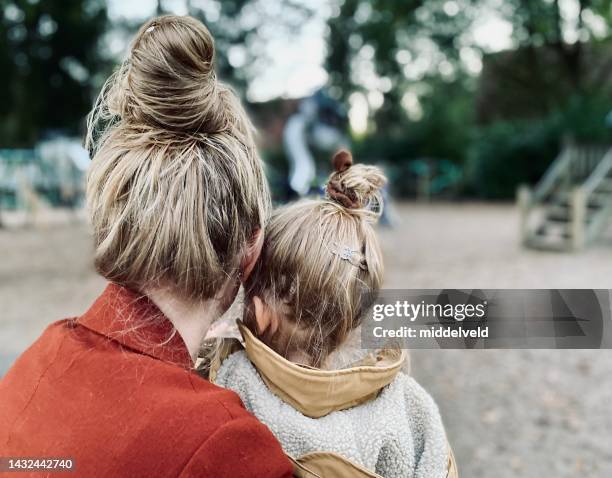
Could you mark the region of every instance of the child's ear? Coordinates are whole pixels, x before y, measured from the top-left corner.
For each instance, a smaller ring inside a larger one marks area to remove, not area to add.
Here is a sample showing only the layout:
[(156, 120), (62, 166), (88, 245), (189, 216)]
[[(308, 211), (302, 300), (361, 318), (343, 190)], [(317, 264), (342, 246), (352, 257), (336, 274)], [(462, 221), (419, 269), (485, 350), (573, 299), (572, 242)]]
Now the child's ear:
[(255, 296), (253, 299), (255, 317), (258, 335), (262, 336), (267, 333), (272, 335), (277, 331), (279, 323), (278, 317), (274, 310), (261, 300), (259, 297)]
[(264, 234), (262, 228), (256, 230), (251, 240), (248, 245), (246, 253), (241, 263), (241, 278), (242, 282), (246, 281), (252, 272), (261, 253), (264, 240)]

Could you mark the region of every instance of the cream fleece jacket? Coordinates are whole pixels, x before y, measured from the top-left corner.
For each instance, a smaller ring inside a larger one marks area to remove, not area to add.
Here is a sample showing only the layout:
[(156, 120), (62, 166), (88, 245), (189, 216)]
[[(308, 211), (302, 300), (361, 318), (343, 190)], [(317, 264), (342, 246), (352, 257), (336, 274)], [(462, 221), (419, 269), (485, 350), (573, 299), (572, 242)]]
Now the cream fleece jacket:
[(215, 381), (218, 385), (234, 390), (241, 398), (246, 408), (267, 425), (280, 442), (285, 452), (295, 458), (311, 452), (320, 451), (334, 452), (386, 478), (442, 478), (447, 476), (448, 457), (449, 451), (444, 429), (437, 406), (427, 392), (411, 376), (401, 373), (374, 399), (349, 409), (334, 411), (320, 418), (308, 418), (271, 392), (243, 350), (232, 354), (221, 365)]

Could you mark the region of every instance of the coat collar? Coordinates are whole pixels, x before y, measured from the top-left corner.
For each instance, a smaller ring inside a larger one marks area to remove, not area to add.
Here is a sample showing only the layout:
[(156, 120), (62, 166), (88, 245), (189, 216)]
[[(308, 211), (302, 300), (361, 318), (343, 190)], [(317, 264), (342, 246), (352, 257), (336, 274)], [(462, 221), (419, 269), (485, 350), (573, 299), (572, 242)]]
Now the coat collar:
[(86, 313), (77, 319), (77, 323), (126, 347), (151, 357), (189, 369), (193, 368), (193, 363), (185, 343), (170, 321), (149, 298), (135, 291), (116, 284), (110, 283)]
[(360, 404), (375, 398), (383, 388), (391, 382), (400, 371), (406, 359), (406, 352), (398, 350), (384, 350), (377, 355), (366, 358), (357, 366), (335, 370), (325, 370), (306, 368), (290, 362), (274, 351), (253, 335), (248, 328), (239, 321), (239, 328), (244, 341), (244, 347), (247, 355), (270, 390), (303, 414), (312, 418), (318, 418), (337, 410), (343, 410)]

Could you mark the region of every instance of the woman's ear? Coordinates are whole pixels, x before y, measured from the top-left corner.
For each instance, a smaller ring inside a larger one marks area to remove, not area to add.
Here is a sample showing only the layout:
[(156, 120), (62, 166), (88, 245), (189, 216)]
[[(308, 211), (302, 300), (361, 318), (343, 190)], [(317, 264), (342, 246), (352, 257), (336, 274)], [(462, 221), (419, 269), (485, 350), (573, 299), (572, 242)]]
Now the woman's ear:
[(252, 272), (261, 253), (264, 240), (264, 234), (262, 229), (258, 227), (249, 243), (246, 252), (241, 263), (241, 278), (242, 282), (246, 281)]
[(257, 326), (257, 331), (259, 336), (262, 336), (267, 333), (274, 335), (278, 329), (279, 323), (278, 317), (274, 310), (262, 301), (258, 296), (253, 297), (254, 313)]

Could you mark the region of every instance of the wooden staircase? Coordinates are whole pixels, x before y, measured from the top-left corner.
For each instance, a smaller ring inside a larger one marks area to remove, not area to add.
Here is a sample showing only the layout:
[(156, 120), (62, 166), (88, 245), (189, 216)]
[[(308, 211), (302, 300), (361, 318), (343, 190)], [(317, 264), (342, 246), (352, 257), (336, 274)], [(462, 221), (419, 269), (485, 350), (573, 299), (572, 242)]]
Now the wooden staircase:
[(587, 146), (568, 143), (534, 189), (524, 185), (519, 187), (517, 198), (521, 216), (521, 241), (527, 247), (547, 250), (568, 251), (581, 249), (596, 239), (601, 233), (612, 215), (612, 148), (608, 146), (592, 145)]

